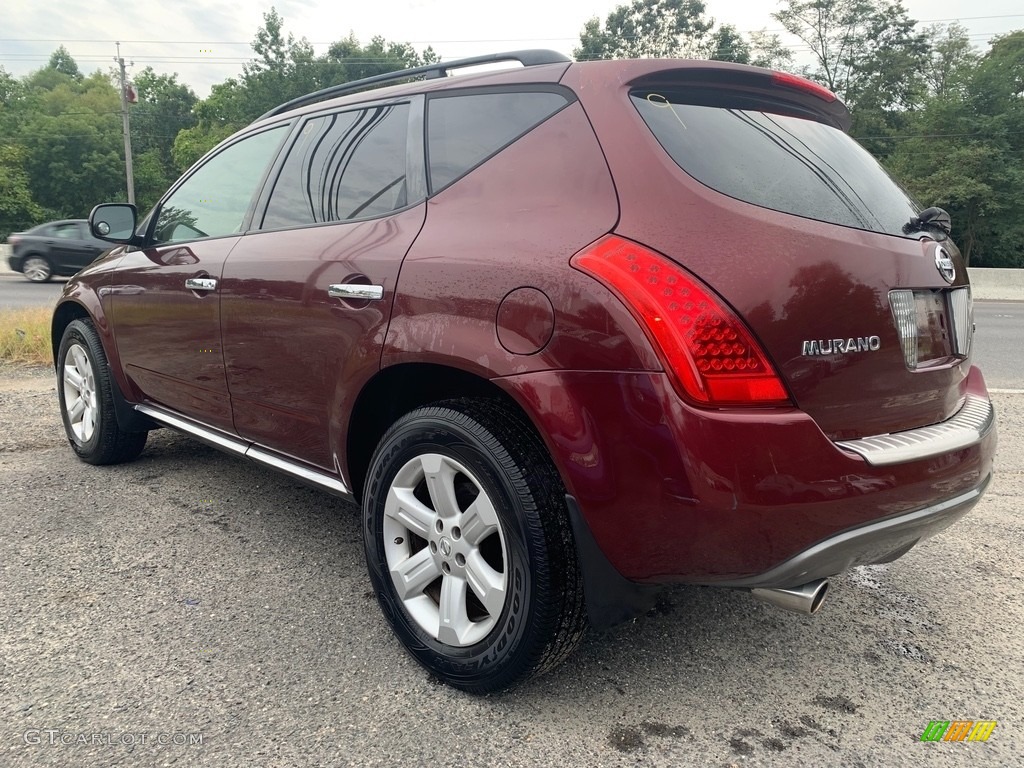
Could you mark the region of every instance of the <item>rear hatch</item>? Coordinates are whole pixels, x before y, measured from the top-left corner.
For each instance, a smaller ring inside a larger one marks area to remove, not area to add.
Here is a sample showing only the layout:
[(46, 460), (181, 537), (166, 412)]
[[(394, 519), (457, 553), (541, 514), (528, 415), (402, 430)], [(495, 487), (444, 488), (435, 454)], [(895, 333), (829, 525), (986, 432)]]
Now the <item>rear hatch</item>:
[(828, 90), (797, 77), (748, 68), (712, 65), (665, 68), (664, 64), (630, 63), (645, 71), (605, 90), (609, 102), (581, 95), (608, 156), (620, 195), (622, 218), (615, 232), (666, 255), (705, 283), (750, 327), (798, 407), (810, 414), (832, 439), (847, 439), (899, 431), (946, 420), (963, 404), (973, 318), (966, 272), (955, 246), (938, 227), (912, 227), (921, 209), (864, 149), (848, 136), (849, 114)]

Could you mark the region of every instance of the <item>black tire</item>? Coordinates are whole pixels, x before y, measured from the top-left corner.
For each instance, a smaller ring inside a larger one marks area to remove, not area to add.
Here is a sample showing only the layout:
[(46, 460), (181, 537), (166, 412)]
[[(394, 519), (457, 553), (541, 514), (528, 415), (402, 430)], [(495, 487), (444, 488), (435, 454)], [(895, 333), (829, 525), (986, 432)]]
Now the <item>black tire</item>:
[(31, 281), (41, 283), (48, 282), (53, 276), (53, 266), (47, 257), (34, 253), (25, 257), (22, 262), (21, 269), (26, 278)]
[(81, 460), (94, 465), (115, 464), (134, 460), (145, 448), (148, 432), (125, 432), (119, 427), (114, 410), (114, 388), (118, 385), (113, 381), (103, 347), (90, 320), (73, 320), (64, 331), (57, 356), (57, 390), (63, 424), (71, 447)]
[[(587, 626), (583, 589), (562, 483), (540, 439), (523, 417), (497, 400), (457, 400), (420, 408), (400, 418), (383, 437), (370, 464), (363, 501), (364, 542), (370, 578), (385, 616), (409, 653), (440, 680), (468, 692), (481, 693), (503, 690), (560, 664), (579, 645)], [(426, 583), (436, 571), (436, 580), (401, 597), (390, 567), (399, 569), (416, 558), (424, 567), (409, 568), (409, 580)], [(450, 503), (434, 501), (445, 496), (427, 489), (428, 470), (435, 477), (452, 474)], [(394, 515), (398, 498), (410, 499), (426, 522), (404, 511), (401, 521)], [(465, 605), (465, 611), (449, 610), (446, 615), (461, 617), (445, 626), (442, 616), (447, 605)], [(475, 576), (477, 585), (505, 583), (485, 597), (473, 585)], [(461, 600), (446, 596), (459, 594), (459, 578), (463, 583)], [(446, 518), (444, 510), (455, 507), (456, 515)], [(428, 537), (415, 531), (435, 529)], [(491, 527), (479, 522), (490, 517)], [(464, 536), (458, 524), (468, 525)], [(456, 639), (458, 623), (463, 633)]]

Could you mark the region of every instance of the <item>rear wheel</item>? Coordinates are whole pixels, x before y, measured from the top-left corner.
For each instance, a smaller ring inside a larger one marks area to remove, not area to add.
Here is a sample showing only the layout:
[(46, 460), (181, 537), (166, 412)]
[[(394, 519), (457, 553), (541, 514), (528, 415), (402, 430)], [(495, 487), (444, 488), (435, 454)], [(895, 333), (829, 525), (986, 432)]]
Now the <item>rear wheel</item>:
[(87, 320), (75, 320), (68, 325), (63, 335), (58, 354), (58, 395), (63, 424), (72, 449), (85, 462), (99, 465), (125, 462), (136, 458), (144, 448), (149, 433), (124, 431), (119, 427), (114, 410), (114, 382), (99, 338), (91, 322)]
[(29, 256), (23, 261), (22, 268), (22, 272), (28, 280), (35, 282), (46, 282), (50, 280), (52, 276), (52, 267), (48, 259), (39, 255), (34, 254)]
[(396, 422), (381, 441), (372, 462), (364, 496), (364, 538), (370, 576), (382, 608), (395, 633), (413, 657), (443, 681), (473, 693), (500, 690), (557, 665), (576, 647), (586, 627), (582, 587), (561, 481), (537, 436), (518, 414), (502, 404), (483, 400), (460, 400), (417, 409)]

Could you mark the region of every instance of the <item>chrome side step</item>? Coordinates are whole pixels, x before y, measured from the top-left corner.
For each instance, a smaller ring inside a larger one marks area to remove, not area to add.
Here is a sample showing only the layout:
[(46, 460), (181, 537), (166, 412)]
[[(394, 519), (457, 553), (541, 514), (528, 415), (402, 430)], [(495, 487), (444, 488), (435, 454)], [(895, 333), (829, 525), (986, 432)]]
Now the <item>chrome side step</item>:
[(158, 407), (145, 404), (134, 405), (135, 410), (155, 421), (223, 451), (243, 457), (286, 474), (298, 480), (351, 500), (352, 494), (340, 478), (302, 464), (260, 446), (224, 432), (198, 423)]
[(352, 495), (342, 481), (335, 477), (290, 460), (252, 443), (244, 455), (249, 459), (287, 474), (294, 478), (324, 489), (332, 493), (352, 499)]
[(135, 410), (152, 419), (171, 428), (189, 435), (213, 447), (239, 455), (244, 456), (249, 444), (237, 437), (229, 435), (219, 430), (201, 425), (167, 411), (150, 405), (139, 404), (134, 406)]

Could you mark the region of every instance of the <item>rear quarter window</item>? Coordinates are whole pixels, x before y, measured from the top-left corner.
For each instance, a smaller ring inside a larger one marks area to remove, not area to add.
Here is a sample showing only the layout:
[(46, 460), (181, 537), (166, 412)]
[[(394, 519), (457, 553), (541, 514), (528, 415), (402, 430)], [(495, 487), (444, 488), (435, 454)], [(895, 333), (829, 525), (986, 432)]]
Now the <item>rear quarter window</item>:
[(903, 235), (902, 226), (918, 213), (919, 207), (866, 150), (839, 129), (805, 118), (772, 112), (687, 103), (686, 93), (644, 91), (631, 93), (632, 102), (670, 157), (688, 174), (709, 187), (730, 196), (763, 207), (831, 223), (894, 235)]
[(506, 90), (498, 92), (442, 94), (431, 98), (428, 103), (428, 155), (431, 191), (439, 191), (523, 135), (570, 103), (570, 99), (560, 91), (539, 91)]

